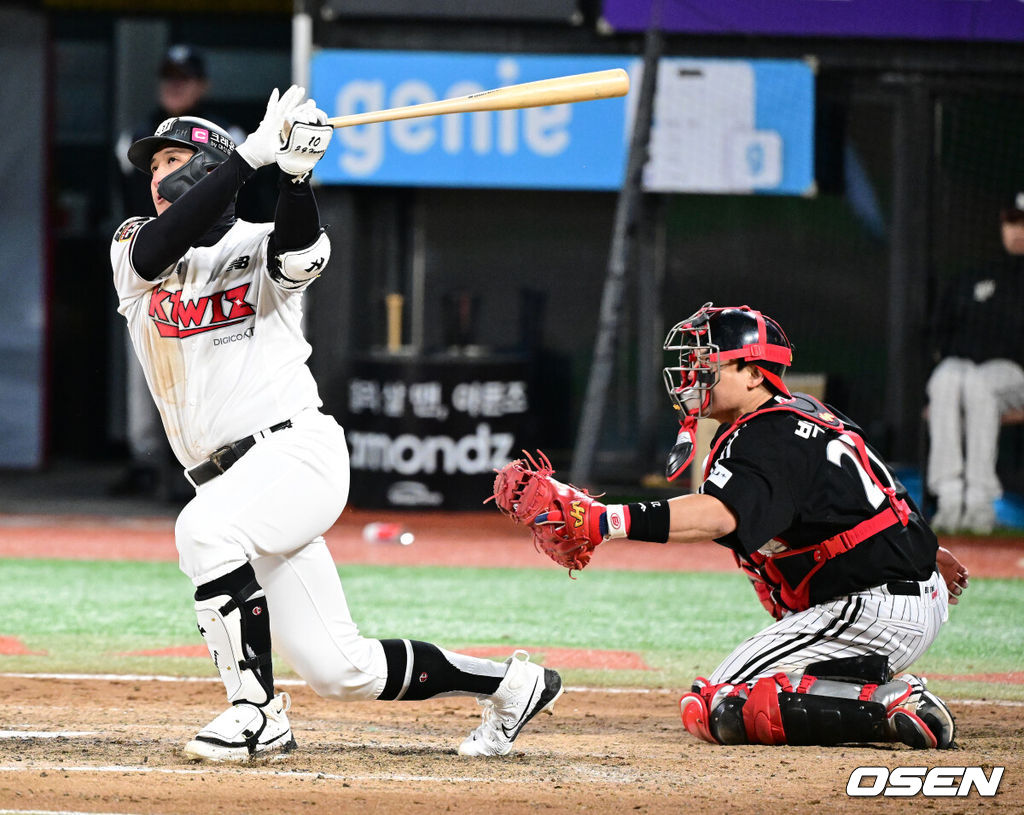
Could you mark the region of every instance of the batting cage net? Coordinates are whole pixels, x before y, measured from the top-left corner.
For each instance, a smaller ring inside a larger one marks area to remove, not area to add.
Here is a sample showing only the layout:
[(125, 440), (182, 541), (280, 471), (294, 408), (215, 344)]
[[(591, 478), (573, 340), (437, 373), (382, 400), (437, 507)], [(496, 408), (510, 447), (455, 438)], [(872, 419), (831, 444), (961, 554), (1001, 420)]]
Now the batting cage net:
[(668, 194), (653, 211), (656, 222), (647, 255), (634, 260), (636, 267), (661, 261), (660, 304), (654, 315), (630, 303), (630, 317), (620, 339), (619, 370), (610, 393), (599, 476), (656, 473), (674, 438), (674, 417), (668, 400), (659, 387), (645, 417), (644, 397), (633, 390), (640, 366), (652, 364), (643, 351), (642, 338), (661, 332), (709, 300), (718, 304), (747, 304), (777, 318), (797, 349), (791, 373), (800, 386), (823, 387), (825, 398), (863, 425), (873, 443), (905, 472), (919, 474), (927, 443), (924, 387), (933, 362), (928, 343), (930, 317), (943, 286), (960, 270), (1006, 260), (999, 234), (999, 211), (1024, 184), (1024, 156), (1018, 136), (1024, 126), (1024, 97), (971, 89), (925, 89), (908, 115), (906, 88), (883, 94), (875, 88), (834, 90), (825, 85), (818, 96), (815, 196)]

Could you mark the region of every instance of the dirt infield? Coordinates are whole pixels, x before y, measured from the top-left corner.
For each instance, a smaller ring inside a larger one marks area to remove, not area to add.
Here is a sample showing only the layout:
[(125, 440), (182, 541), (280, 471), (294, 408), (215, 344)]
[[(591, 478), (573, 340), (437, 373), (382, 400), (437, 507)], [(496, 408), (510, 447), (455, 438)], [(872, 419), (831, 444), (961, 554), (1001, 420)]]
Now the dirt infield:
[(455, 755), (455, 746), (478, 722), (478, 707), (467, 699), (447, 699), (408, 703), (335, 703), (321, 700), (304, 687), (294, 687), (291, 720), (300, 749), (282, 759), (239, 768), (185, 762), (180, 748), (223, 703), (223, 690), (210, 682), (109, 681), (0, 677), (4, 727), (36, 735), (0, 738), (0, 810), (59, 812), (147, 813), (217, 813), (221, 815), (275, 815), (310, 812), (463, 813), (585, 812), (606, 815), (625, 813), (849, 813), (906, 811), (902, 799), (848, 797), (845, 786), (857, 766), (977, 766), (1006, 768), (997, 796), (915, 799), (914, 805), (936, 813), (1024, 812), (1019, 756), (1024, 748), (1024, 706), (952, 705), (961, 725), (961, 750), (946, 753), (910, 750), (902, 746), (818, 748), (716, 747), (691, 739), (680, 727), (674, 693), (567, 691), (552, 717), (542, 715), (523, 731), (514, 754), (500, 759), (467, 759)]
[[(849, 797), (846, 786), (855, 767), (1005, 767), (996, 797), (918, 797), (911, 805), (936, 813), (1024, 812), (1020, 756), (1024, 751), (1024, 704), (953, 702), (961, 749), (952, 752), (912, 751), (900, 745), (828, 748), (715, 747), (696, 741), (683, 731), (677, 712), (678, 691), (569, 689), (551, 717), (541, 716), (524, 730), (513, 755), (500, 759), (465, 759), (454, 754), (456, 745), (479, 721), (477, 706), (465, 698), (408, 703), (338, 703), (321, 700), (302, 684), (287, 685), (294, 702), (291, 718), (300, 749), (280, 760), (243, 767), (199, 765), (185, 761), (180, 749), (199, 727), (223, 708), (223, 691), (216, 682), (0, 676), (0, 815), (6, 812), (259, 815), (314, 812), (421, 813), (447, 812), (526, 813), (530, 812), (647, 813), (845, 813), (904, 812), (908, 803), (897, 797)], [(533, 550), (526, 534), (495, 514), (409, 514), (400, 518), (417, 537), (411, 546), (363, 541), (362, 526), (381, 517), (349, 510), (326, 537), (338, 563), (558, 568)], [(175, 561), (171, 518), (108, 519), (85, 516), (0, 515), (0, 556)], [(611, 543), (602, 546), (591, 568), (650, 570), (733, 570), (732, 558), (716, 544), (669, 547), (655, 544)], [(1024, 577), (1024, 546), (1019, 540), (947, 540), (976, 577)]]

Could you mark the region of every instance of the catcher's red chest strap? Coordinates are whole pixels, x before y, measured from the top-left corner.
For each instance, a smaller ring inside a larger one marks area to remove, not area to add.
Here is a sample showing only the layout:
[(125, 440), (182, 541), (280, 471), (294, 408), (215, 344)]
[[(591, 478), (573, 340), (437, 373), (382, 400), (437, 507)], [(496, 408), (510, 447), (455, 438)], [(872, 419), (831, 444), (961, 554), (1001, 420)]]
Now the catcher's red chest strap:
[[(747, 556), (749, 562), (744, 562), (737, 553), (733, 552), (737, 565), (751, 577), (774, 589), (783, 607), (791, 611), (801, 611), (810, 607), (810, 581), (827, 561), (852, 549), (862, 542), (892, 526), (899, 524), (906, 525), (907, 517), (888, 505), (882, 511), (851, 528), (816, 544), (766, 555), (755, 552)], [(813, 564), (795, 586), (788, 581), (775, 561), (787, 557), (805, 554), (812, 551)], [(769, 612), (776, 616), (772, 591), (765, 597), (759, 591), (759, 598)], [(906, 508), (906, 502), (898, 502)]]

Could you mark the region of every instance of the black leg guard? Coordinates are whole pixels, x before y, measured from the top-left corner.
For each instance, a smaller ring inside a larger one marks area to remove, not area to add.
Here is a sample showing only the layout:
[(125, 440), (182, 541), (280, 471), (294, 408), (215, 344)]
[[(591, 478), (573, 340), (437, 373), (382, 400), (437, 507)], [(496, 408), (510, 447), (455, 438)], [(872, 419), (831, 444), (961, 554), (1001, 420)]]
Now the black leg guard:
[[(890, 741), (885, 705), (875, 702), (778, 691), (779, 716), (786, 743), (792, 745), (831, 745), (850, 742)], [(727, 696), (717, 705), (710, 715), (710, 732), (720, 744), (748, 744), (749, 738), (743, 709), (749, 703), (744, 696)]]
[[(831, 745), (853, 742), (885, 742), (891, 739), (885, 708), (882, 703), (780, 691), (778, 695), (779, 717), (787, 745)], [(723, 698), (710, 715), (710, 732), (720, 744), (748, 744), (749, 740), (744, 714), (748, 700), (740, 695)]]
[[(955, 733), (955, 721), (944, 703), (925, 689), (923, 681), (908, 674), (883, 684), (844, 681), (804, 674), (778, 674), (756, 680), (753, 685), (718, 685), (698, 690), (709, 708), (707, 736), (722, 744), (758, 743), (763, 744), (824, 745), (901, 741), (915, 747), (944, 747), (952, 744)], [(699, 737), (707, 737), (700, 730), (687, 724), (687, 711), (693, 706), (685, 695), (680, 704), (686, 728)], [(887, 671), (887, 664), (875, 661), (867, 664), (871, 671)], [(849, 670), (850, 666), (839, 665), (837, 670)], [(864, 668), (862, 663), (851, 667), (857, 670)]]
[(795, 693), (779, 692), (779, 706), (787, 743), (791, 745), (832, 745), (844, 743), (882, 742), (891, 741), (890, 731), (884, 705), (877, 702)]

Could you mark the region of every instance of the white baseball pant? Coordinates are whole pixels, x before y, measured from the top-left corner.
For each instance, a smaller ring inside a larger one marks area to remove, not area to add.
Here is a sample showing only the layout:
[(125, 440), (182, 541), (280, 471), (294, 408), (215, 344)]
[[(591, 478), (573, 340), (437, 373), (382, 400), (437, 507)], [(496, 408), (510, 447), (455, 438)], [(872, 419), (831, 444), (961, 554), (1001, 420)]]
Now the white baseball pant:
[(951, 357), (942, 360), (929, 378), (926, 388), (929, 401), (929, 452), (927, 466), (927, 486), (937, 497), (940, 505), (973, 506), (989, 505), (1001, 495), (1002, 491), (996, 472), (1001, 414), (1008, 410), (1024, 407), (1024, 369), (1012, 361), (1001, 359), (990, 360), (980, 364), (964, 358)]
[(319, 695), (342, 700), (376, 699), (385, 685), (387, 670), (381, 642), (362, 637), (351, 617), (338, 573), (322, 535), (337, 519), (347, 502), (349, 483), (348, 451), (342, 428), (330, 417), (310, 408), (292, 419), (293, 427), (261, 438), (229, 471), (198, 487), (196, 495), (178, 515), (175, 532), (181, 570), (199, 587), (250, 562), (265, 593), (270, 616), (273, 647)]
[(885, 655), (894, 674), (902, 672), (924, 653), (934, 640), (948, 616), (948, 597), (945, 585), (937, 571), (930, 579), (919, 583), (919, 595), (894, 595), (885, 586), (874, 588), (790, 614), (742, 643), (716, 668), (709, 678), (710, 684), (751, 682), (780, 672), (801, 674), (809, 663), (839, 658), (873, 655)]

